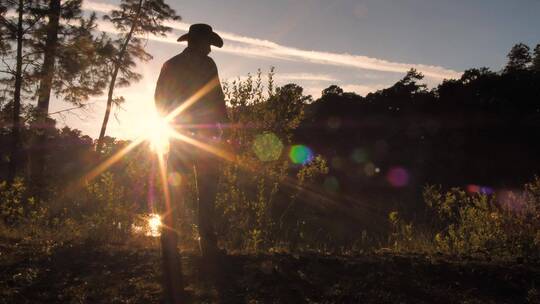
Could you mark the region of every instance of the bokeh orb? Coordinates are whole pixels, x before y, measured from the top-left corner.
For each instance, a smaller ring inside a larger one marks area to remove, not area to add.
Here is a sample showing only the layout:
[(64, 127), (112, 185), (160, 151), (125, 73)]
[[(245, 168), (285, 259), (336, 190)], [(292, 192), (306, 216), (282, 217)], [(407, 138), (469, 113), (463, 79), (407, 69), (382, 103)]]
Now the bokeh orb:
[(363, 163), (367, 161), (368, 159), (368, 155), (364, 148), (355, 148), (351, 154), (351, 158), (354, 162), (359, 163)]
[(303, 145), (296, 145), (292, 146), (290, 151), (289, 156), (291, 160), (294, 164), (301, 164), (303, 165), (309, 163), (313, 158), (313, 154), (312, 150), (308, 147)]
[(256, 136), (252, 146), (252, 149), (258, 159), (264, 162), (273, 161), (279, 159), (282, 153), (284, 147), (280, 139), (273, 133), (268, 132)]
[(327, 176), (324, 181), (323, 186), (326, 191), (331, 193), (335, 193), (339, 191), (339, 182), (336, 177), (332, 176)]
[(332, 116), (334, 117), (330, 117), (327, 122), (329, 128), (335, 130), (339, 128), (340, 128), (341, 124), (341, 119), (338, 117)]
[(332, 168), (337, 169), (341, 169), (343, 166), (343, 162), (341, 158), (337, 156), (332, 158), (331, 163)]
[(180, 174), (177, 172), (171, 172), (168, 176), (168, 182), (171, 186), (176, 187), (180, 186), (182, 178)]
[(369, 177), (371, 177), (375, 175), (376, 171), (376, 167), (373, 163), (369, 162), (364, 167), (364, 174)]
[(481, 194), (490, 195), (494, 194), (494, 192), (495, 192), (493, 188), (485, 186), (481, 186), (483, 187), (480, 187), (480, 192)]
[(466, 186), (466, 188), (467, 192), (472, 193), (482, 194), (489, 195), (493, 194), (495, 191), (491, 188), (486, 186), (482, 186), (471, 184), (470, 184)]
[(479, 193), (480, 191), (480, 186), (472, 184), (470, 184), (466, 186), (466, 188), (467, 192), (472, 193)]
[(405, 169), (401, 167), (394, 167), (388, 171), (387, 177), (387, 181), (394, 187), (403, 187), (407, 185), (409, 181), (409, 174), (406, 169)]

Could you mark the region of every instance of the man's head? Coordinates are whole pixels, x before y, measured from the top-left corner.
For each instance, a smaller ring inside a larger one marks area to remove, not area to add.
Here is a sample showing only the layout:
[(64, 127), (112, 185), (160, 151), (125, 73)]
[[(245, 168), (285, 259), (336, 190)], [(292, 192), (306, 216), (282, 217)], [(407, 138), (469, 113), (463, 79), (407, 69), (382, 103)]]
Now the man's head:
[(223, 40), (217, 33), (213, 32), (212, 27), (206, 24), (194, 24), (189, 27), (189, 32), (180, 37), (177, 41), (187, 41), (189, 48), (205, 55), (209, 54), (211, 50), (211, 44), (220, 48), (223, 46)]

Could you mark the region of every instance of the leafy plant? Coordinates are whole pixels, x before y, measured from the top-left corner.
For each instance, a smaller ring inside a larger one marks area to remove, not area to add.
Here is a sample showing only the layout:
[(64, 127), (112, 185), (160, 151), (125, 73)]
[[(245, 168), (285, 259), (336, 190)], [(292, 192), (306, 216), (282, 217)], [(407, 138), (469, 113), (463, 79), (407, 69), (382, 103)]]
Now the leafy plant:
[(8, 227), (14, 227), (24, 225), (37, 225), (42, 224), (46, 219), (48, 209), (27, 193), (27, 188), (23, 179), (17, 179), (10, 185), (5, 181), (0, 182), (0, 215), (4, 224)]
[(291, 210), (289, 200), (295, 198), (301, 186), (319, 173), (324, 173), (324, 162), (321, 157), (301, 168), (296, 179), (291, 179), (289, 175), (291, 164), (285, 149), (292, 144), (292, 133), (298, 126), (304, 116), (304, 106), (311, 98), (303, 95), (302, 88), (292, 84), (281, 87), (275, 87), (273, 77), (273, 68), (268, 75), (268, 80), (265, 88), (260, 70), (255, 77), (249, 75), (246, 80), (240, 80), (224, 85), (225, 96), (230, 106), (229, 114), (233, 127), (227, 134), (227, 140), (236, 155), (236, 161), (223, 166), (217, 205), (221, 219), (218, 224), (222, 237), (229, 247), (256, 251), (269, 248), (283, 240), (289, 227), (283, 227), (283, 216)]
[(397, 212), (390, 213), (389, 217), (391, 229), (390, 244), (395, 251), (411, 250), (410, 246), (401, 246), (406, 243), (417, 245), (422, 242), (427, 245), (428, 251), (454, 255), (467, 255), (471, 256), (482, 255), (497, 258), (512, 258), (517, 257), (531, 259), (538, 259), (540, 250), (540, 177), (535, 177), (533, 181), (524, 185), (523, 190), (518, 192), (502, 192), (497, 195), (493, 194), (469, 194), (458, 188), (453, 188), (447, 191), (442, 191), (440, 186), (427, 186), (424, 190), (424, 200), (433, 214), (432, 220), (425, 229), (432, 239), (431, 243), (426, 243), (422, 233), (417, 231), (412, 232), (412, 224), (402, 225)]

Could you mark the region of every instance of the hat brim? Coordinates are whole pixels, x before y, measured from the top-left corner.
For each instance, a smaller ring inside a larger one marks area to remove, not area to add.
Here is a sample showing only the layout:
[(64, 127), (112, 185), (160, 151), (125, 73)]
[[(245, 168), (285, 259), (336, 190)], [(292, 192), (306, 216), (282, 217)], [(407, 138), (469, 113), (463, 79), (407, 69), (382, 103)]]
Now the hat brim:
[[(223, 40), (217, 33), (213, 32), (212, 32), (208, 38), (210, 45), (216, 46), (216, 47), (220, 48), (222, 47), (224, 43)], [(186, 33), (177, 39), (178, 42), (184, 41), (188, 41), (190, 38), (190, 33)]]

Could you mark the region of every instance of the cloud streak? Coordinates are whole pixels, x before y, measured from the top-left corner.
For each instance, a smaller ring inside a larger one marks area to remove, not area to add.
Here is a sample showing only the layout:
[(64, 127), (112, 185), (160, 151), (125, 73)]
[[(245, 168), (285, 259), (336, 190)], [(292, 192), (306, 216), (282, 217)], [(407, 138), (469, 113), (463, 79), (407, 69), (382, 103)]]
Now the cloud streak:
[[(222, 49), (216, 49), (219, 51), (241, 56), (253, 57), (291, 61), (315, 64), (338, 66), (383, 72), (400, 73), (404, 73), (411, 68), (415, 68), (428, 77), (439, 79), (448, 79), (460, 77), (460, 73), (456, 71), (439, 66), (395, 62), (366, 56), (343, 53), (336, 53), (307, 50), (286, 46), (267, 40), (248, 37), (227, 32), (217, 31), (223, 39), (234, 43), (225, 45)], [(89, 0), (83, 2), (83, 9), (106, 13), (113, 9), (118, 8), (114, 5)], [(185, 31), (189, 29), (190, 24), (182, 22), (175, 22), (167, 22), (167, 25), (176, 30)], [(148, 39), (168, 43), (177, 43), (175, 37), (170, 36), (166, 37), (159, 37), (153, 36)], [(112, 27), (107, 27), (102, 22), (99, 28), (105, 31), (114, 32)]]
[(276, 79), (284, 81), (295, 80), (316, 81), (314, 82), (336, 82), (340, 80), (329, 75), (325, 74), (298, 73), (280, 73), (276, 75)]

